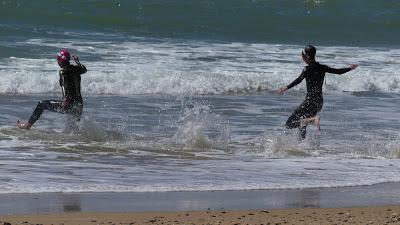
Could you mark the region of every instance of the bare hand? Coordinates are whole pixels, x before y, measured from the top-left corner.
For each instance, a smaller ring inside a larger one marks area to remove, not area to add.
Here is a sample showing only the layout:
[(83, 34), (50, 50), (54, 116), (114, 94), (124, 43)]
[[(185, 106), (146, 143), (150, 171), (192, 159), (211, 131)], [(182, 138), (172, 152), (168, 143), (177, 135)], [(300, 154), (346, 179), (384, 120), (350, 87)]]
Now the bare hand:
[(279, 95), (283, 95), (284, 93), (287, 89), (287, 87), (282, 87), (278, 89), (277, 92)]
[(353, 70), (359, 66), (356, 64), (350, 64), (349, 67), (352, 71)]
[(79, 57), (77, 56), (73, 56), (74, 61), (78, 63), (79, 63)]

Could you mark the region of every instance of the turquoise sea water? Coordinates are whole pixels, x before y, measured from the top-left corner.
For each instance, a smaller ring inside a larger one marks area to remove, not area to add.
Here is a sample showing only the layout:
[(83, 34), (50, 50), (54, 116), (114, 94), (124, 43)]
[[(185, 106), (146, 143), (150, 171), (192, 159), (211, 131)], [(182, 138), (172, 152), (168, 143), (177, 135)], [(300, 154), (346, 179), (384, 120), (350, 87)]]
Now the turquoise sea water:
[(119, 0), (115, 1), (102, 0), (82, 1), (60, 1), (42, 0), (38, 1), (20, 0), (15, 1), (5, 0), (0, 3), (1, 35), (16, 38), (59, 37), (71, 37), (70, 32), (99, 34), (96, 39), (105, 39), (102, 34), (118, 36), (124, 39), (124, 35), (159, 38), (200, 39), (207, 40), (293, 44), (315, 43), (319, 45), (329, 45), (386, 46), (399, 45), (400, 3), (396, 0), (352, 0), (348, 1), (314, 0), (245, 0), (231, 1), (227, 0), (213, 1), (158, 0), (142, 1)]

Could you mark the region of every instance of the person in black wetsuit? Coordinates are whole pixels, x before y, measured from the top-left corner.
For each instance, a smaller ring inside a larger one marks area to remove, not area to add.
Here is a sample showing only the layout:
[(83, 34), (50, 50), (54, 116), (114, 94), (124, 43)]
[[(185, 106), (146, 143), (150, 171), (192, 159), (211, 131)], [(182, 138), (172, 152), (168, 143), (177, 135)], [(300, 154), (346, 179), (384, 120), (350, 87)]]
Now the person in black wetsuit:
[(63, 100), (48, 100), (40, 101), (31, 116), (27, 123), (23, 123), (17, 120), (17, 126), (22, 129), (30, 129), (35, 122), (39, 119), (44, 110), (66, 114), (68, 123), (67, 128), (74, 130), (78, 129), (76, 124), (80, 119), (83, 108), (83, 102), (81, 94), (81, 75), (87, 72), (86, 67), (80, 63), (79, 58), (75, 56), (73, 58), (77, 65), (71, 65), (70, 62), (71, 57), (69, 51), (66, 49), (62, 49), (57, 55), (57, 61), (60, 67), (59, 76), (59, 83), (62, 89), (63, 95)]
[(301, 83), (305, 78), (306, 80), (307, 92), (306, 97), (302, 104), (298, 106), (291, 116), (287, 119), (286, 126), (288, 129), (299, 128), (301, 137), (303, 140), (306, 136), (306, 128), (307, 124), (313, 122), (319, 127), (319, 119), (318, 112), (322, 109), (323, 103), (323, 98), (322, 89), (325, 76), (325, 73), (343, 74), (356, 68), (359, 65), (352, 64), (347, 68), (335, 69), (325, 65), (320, 64), (315, 60), (316, 48), (311, 45), (307, 45), (302, 53), (303, 61), (307, 64), (298, 78), (285, 87), (281, 87), (278, 91), (278, 94), (282, 95), (287, 90)]

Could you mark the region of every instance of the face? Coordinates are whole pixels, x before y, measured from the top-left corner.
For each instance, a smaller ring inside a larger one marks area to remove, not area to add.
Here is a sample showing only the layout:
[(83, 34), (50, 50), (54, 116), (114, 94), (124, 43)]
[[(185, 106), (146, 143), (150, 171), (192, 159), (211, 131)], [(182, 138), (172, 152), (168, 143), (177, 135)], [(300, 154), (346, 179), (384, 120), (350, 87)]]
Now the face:
[(69, 64), (70, 63), (61, 60), (57, 60), (58, 64), (60, 67), (61, 68), (63, 68)]
[(302, 57), (303, 61), (307, 64), (310, 64), (311, 61), (310, 60), (302, 51)]

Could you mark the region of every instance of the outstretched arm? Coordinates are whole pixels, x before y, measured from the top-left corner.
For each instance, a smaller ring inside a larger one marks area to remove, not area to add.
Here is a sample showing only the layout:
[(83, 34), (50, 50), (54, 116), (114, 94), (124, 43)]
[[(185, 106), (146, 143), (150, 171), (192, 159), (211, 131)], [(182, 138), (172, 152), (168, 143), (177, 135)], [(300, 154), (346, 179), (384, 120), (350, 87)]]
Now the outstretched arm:
[(280, 96), (281, 95), (286, 91), (291, 88), (301, 83), (302, 81), (305, 77), (305, 70), (307, 69), (303, 69), (303, 70), (299, 77), (297, 78), (292, 82), (288, 85), (284, 87), (279, 88), (277, 92)]
[(350, 64), (352, 65), (348, 65), (350, 66), (346, 68), (342, 68), (338, 69), (332, 68), (328, 66), (327, 65), (325, 69), (326, 71), (324, 72), (335, 74), (343, 74), (350, 71), (355, 69), (355, 68), (359, 66), (356, 64)]

